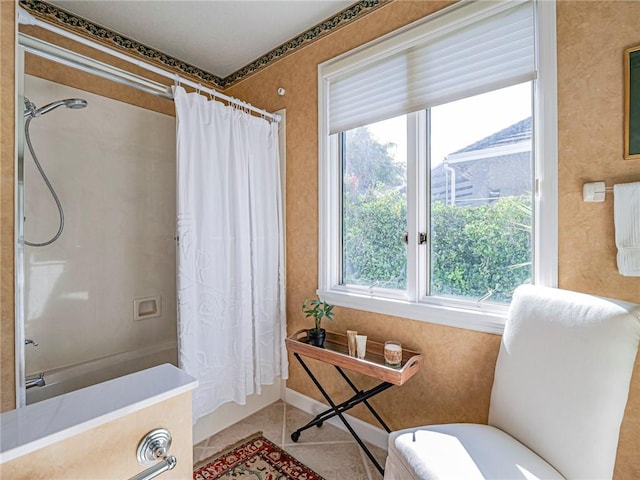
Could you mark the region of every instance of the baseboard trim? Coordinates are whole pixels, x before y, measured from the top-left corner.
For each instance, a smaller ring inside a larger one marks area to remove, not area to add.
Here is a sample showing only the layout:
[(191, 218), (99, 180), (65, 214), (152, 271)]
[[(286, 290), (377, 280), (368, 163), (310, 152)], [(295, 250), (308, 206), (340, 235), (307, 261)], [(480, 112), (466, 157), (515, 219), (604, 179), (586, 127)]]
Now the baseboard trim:
[(284, 382), (279, 376), (273, 385), (263, 385), (261, 395), (254, 394), (247, 397), (245, 405), (240, 405), (233, 402), (229, 402), (222, 405), (212, 413), (201, 418), (197, 421), (193, 428), (193, 443), (194, 445), (253, 414), (271, 404), (282, 399)]
[[(345, 413), (344, 415), (351, 426), (361, 438), (363, 440), (385, 450), (386, 452), (388, 445), (388, 433), (381, 428), (376, 427), (364, 421)], [(289, 388), (286, 387), (283, 400), (287, 403), (308, 413), (314, 416), (328, 408), (328, 406), (318, 401)], [(326, 422), (345, 431), (348, 431), (341, 420), (336, 416)]]

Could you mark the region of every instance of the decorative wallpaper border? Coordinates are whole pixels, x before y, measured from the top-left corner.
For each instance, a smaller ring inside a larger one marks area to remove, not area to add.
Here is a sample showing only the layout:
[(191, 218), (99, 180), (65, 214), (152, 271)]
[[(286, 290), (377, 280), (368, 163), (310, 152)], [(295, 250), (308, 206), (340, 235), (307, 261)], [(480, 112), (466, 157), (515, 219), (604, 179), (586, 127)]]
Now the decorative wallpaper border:
[(224, 78), (225, 87), (228, 87), (250, 75), (280, 59), (342, 27), (347, 25), (382, 6), (391, 2), (393, 0), (361, 0), (308, 30), (267, 53), (244, 67)]
[(222, 78), (120, 34), (41, 0), (19, 0), (20, 6), (38, 18), (109, 47), (114, 48), (134, 57), (138, 57), (148, 62), (177, 72), (198, 82), (205, 83), (221, 89), (227, 88), (305, 46), (389, 3), (394, 0), (361, 0), (281, 45), (226, 77)]
[(153, 48), (126, 37), (83, 18), (40, 0), (20, 0), (19, 5), (39, 19), (65, 29), (108, 47), (114, 48), (134, 57), (140, 58), (151, 63), (180, 73), (198, 82), (205, 82), (220, 88), (224, 87), (223, 79)]

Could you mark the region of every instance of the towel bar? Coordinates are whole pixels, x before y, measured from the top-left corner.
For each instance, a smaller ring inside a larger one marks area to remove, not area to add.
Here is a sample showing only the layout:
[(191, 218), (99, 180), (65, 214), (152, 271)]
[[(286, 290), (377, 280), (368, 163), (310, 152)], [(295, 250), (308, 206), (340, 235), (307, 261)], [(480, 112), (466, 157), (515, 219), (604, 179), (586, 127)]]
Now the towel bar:
[(130, 478), (129, 480), (150, 480), (160, 475), (165, 472), (173, 469), (177, 465), (177, 460), (175, 456), (167, 457), (159, 463)]
[(613, 187), (606, 187), (605, 182), (601, 181), (599, 182), (591, 182), (583, 184), (583, 201), (588, 202), (604, 202), (605, 198), (605, 194), (608, 192), (613, 192)]
[(607, 187), (604, 181), (597, 182), (589, 182), (583, 184), (583, 202), (604, 202), (606, 193), (614, 193), (614, 187)]

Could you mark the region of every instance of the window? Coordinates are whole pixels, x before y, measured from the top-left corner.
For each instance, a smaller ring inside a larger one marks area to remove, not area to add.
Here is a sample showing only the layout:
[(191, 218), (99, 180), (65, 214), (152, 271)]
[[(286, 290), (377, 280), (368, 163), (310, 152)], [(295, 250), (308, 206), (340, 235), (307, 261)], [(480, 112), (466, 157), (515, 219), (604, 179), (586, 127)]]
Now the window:
[(405, 290), (407, 286), (406, 270), (407, 258), (404, 238), (407, 231), (407, 194), (406, 115), (341, 133), (342, 218), (341, 240), (342, 244), (342, 261), (341, 284), (383, 288), (395, 290)]
[(428, 227), (430, 268), (428, 274), (429, 295), (464, 301), (508, 304), (516, 287), (524, 283), (531, 283), (533, 208), (532, 141), (531, 119), (532, 85), (528, 82), (435, 107), (429, 110), (429, 168), (430, 173)]
[(501, 332), (513, 289), (524, 282), (555, 286), (557, 273), (555, 61), (555, 5), (548, 1), (480, 2), (459, 3), (393, 34), (319, 66), (320, 241), (319, 295), (337, 305), (492, 332)]

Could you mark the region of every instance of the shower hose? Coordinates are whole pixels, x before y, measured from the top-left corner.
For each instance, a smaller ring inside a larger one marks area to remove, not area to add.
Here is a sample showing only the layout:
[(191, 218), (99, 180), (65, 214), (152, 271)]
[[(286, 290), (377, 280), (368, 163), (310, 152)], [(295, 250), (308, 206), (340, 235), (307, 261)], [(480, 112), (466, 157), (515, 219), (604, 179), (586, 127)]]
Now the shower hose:
[(25, 137), (27, 145), (37, 168), (50, 192), (57, 206), (59, 214), (59, 227), (57, 233), (50, 239), (41, 243), (36, 243), (25, 241), (24, 243), (29, 246), (36, 247), (41, 247), (49, 245), (57, 240), (63, 231), (64, 225), (64, 212), (60, 201), (54, 189), (40, 164), (40, 163), (35, 152), (30, 139), (29, 128), (30, 123), (33, 117), (29, 116), (25, 122)]

